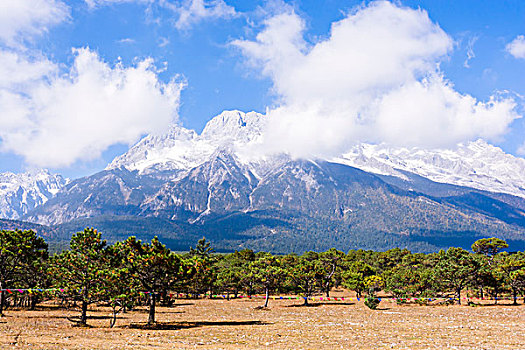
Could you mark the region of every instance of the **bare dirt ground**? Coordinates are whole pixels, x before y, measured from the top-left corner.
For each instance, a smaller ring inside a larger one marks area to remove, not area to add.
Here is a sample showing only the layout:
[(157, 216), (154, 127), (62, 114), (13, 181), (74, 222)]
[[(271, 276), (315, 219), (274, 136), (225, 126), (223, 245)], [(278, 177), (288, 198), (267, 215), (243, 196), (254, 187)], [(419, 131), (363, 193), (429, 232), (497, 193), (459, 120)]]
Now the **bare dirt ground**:
[(0, 349), (41, 349), (312, 349), (525, 349), (525, 305), (513, 306), (509, 304), (495, 306), (489, 305), (475, 307), (463, 306), (429, 306), (407, 305), (399, 306), (389, 301), (382, 301), (379, 310), (370, 310), (361, 302), (315, 302), (309, 307), (300, 307), (301, 300), (271, 300), (269, 309), (257, 309), (263, 300), (238, 299), (234, 300), (179, 300), (170, 308), (158, 307), (157, 317), (162, 329), (131, 329), (130, 324), (143, 324), (147, 319), (146, 308), (140, 308), (136, 311), (120, 315), (115, 327), (109, 328), (110, 309), (94, 306), (90, 308), (89, 328), (74, 327), (65, 317), (79, 315), (75, 310), (65, 310), (45, 303), (37, 311), (7, 310), (6, 316), (0, 319)]

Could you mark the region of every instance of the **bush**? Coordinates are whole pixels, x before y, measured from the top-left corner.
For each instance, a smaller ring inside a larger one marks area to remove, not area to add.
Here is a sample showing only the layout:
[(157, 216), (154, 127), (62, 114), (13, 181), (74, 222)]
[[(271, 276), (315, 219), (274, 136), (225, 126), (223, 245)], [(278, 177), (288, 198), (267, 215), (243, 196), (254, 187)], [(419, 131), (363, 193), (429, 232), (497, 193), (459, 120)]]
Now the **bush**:
[(366, 298), (364, 302), (365, 305), (369, 308), (373, 310), (377, 309), (378, 305), (379, 305), (380, 301), (378, 298), (374, 297), (370, 298)]

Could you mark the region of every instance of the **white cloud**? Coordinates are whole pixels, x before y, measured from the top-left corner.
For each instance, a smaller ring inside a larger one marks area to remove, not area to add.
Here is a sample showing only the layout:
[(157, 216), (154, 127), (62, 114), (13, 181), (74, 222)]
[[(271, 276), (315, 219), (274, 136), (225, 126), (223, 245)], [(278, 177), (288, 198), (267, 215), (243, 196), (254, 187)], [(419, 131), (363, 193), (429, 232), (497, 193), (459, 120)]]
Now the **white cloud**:
[(467, 45), (467, 57), (464, 62), (464, 67), (466, 68), (470, 68), (470, 60), (471, 60), (476, 57), (473, 47), (474, 47), (474, 45), (478, 39), (478, 37), (476, 36), (469, 39)]
[[(170, 10), (175, 14), (176, 18), (173, 23), (178, 30), (188, 30), (195, 25), (205, 20), (225, 18), (226, 19), (238, 16), (235, 8), (226, 4), (225, 0), (179, 0), (175, 1), (167, 0), (84, 0), (88, 7), (92, 9), (103, 6), (108, 5), (127, 3), (154, 4), (158, 5), (162, 9), (166, 9)], [(152, 22), (160, 21), (158, 18)], [(147, 10), (151, 13), (151, 7)]]
[(510, 54), (516, 58), (518, 58), (525, 59), (525, 36), (521, 35), (518, 35), (513, 41), (508, 44), (507, 43), (506, 49)]
[(525, 143), (523, 143), (523, 144), (519, 146), (517, 150), (517, 154), (522, 155), (520, 156), (525, 156)]
[(175, 22), (175, 27), (180, 30), (188, 30), (194, 25), (204, 20), (209, 19), (231, 18), (238, 15), (233, 7), (228, 5), (222, 0), (184, 0), (179, 4), (175, 4), (164, 0), (160, 2), (166, 7), (172, 10), (176, 14), (177, 18)]
[(0, 41), (6, 45), (12, 47), (20, 46), (22, 41), (29, 38), (40, 35), (45, 32), (51, 27), (68, 19), (69, 17), (69, 8), (60, 0), (5, 0), (0, 2)]
[(132, 2), (144, 4), (151, 3), (152, 3), (156, 0), (84, 0), (88, 7), (92, 9), (98, 7), (108, 5), (118, 4), (129, 3), (134, 3)]
[(168, 44), (169, 46), (170, 40), (168, 38), (164, 37), (159, 37), (158, 42), (158, 46), (162, 48), (167, 46)]
[(312, 44), (307, 43), (304, 38), (305, 22), (291, 10), (266, 20), (264, 29), (252, 40), (237, 40), (232, 42), (246, 57), (249, 65), (256, 68), (273, 81), (273, 88), (279, 99), (277, 107), (269, 111), (269, 124), (263, 148), (275, 151), (287, 151), (297, 156), (328, 155), (344, 151), (353, 143), (361, 141), (376, 142), (387, 142), (397, 145), (429, 147), (454, 145), (458, 142), (481, 137), (494, 140), (505, 133), (510, 122), (519, 117), (514, 111), (515, 104), (512, 99), (492, 99), (486, 103), (480, 102), (471, 96), (458, 93), (439, 71), (439, 63), (447, 58), (453, 47), (453, 41), (439, 26), (431, 21), (425, 11), (401, 7), (384, 0), (357, 9), (341, 21), (333, 23), (329, 37)]
[(12, 53), (0, 53), (0, 62), (9, 62), (25, 72), (12, 80), (2, 72), (0, 78), (4, 85), (0, 87), (0, 146), (2, 151), (15, 153), (24, 157), (28, 163), (39, 166), (54, 167), (68, 166), (78, 160), (89, 160), (98, 158), (109, 146), (119, 143), (131, 144), (135, 142), (144, 134), (161, 130), (176, 120), (180, 94), (183, 84), (174, 80), (168, 83), (160, 82), (151, 58), (144, 60), (131, 67), (124, 67), (120, 62), (112, 67), (91, 50), (85, 48), (73, 50), (75, 57), (73, 66), (64, 74), (58, 74), (58, 68), (45, 59), (30, 61), (18, 57), (12, 57)]
[(0, 50), (0, 89), (4, 88), (17, 89), (22, 89), (30, 84), (40, 80), (43, 76), (47, 76), (56, 71), (57, 66), (45, 58), (39, 55), (32, 57), (26, 52), (23, 54), (10, 50)]
[(119, 40), (116, 42), (123, 44), (132, 44), (136, 43), (136, 40), (131, 38), (124, 38)]

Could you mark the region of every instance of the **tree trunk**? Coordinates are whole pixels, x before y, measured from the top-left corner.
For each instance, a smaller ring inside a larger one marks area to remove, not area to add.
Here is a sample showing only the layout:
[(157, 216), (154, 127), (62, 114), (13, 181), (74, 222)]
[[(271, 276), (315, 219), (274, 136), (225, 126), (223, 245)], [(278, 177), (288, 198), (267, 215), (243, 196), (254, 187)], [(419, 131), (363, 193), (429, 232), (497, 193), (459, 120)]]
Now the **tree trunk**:
[(330, 288), (331, 290), (330, 285), (330, 283), (328, 282), (325, 288), (326, 288), (326, 297), (329, 298), (330, 296)]
[(269, 300), (269, 288), (267, 287), (265, 287), (265, 302), (264, 307), (267, 308)]
[(457, 304), (460, 305), (461, 305), (461, 288), (457, 288), (456, 290)]
[(88, 304), (87, 300), (83, 299), (82, 301), (81, 314), (80, 324), (85, 325), (87, 324), (87, 312)]
[(513, 305), (518, 305), (517, 300), (517, 289), (513, 287), (512, 289), (513, 297)]
[[(123, 309), (123, 304), (117, 301), (112, 306), (112, 312), (113, 310), (112, 318), (110, 322), (110, 328), (113, 328), (116, 323), (118, 313)], [(119, 307), (121, 308), (118, 308)]]
[(110, 322), (110, 328), (113, 328), (116, 322), (117, 316), (116, 310), (113, 310), (113, 316)]
[(36, 306), (39, 301), (39, 297), (35, 295), (32, 295), (30, 298), (30, 310), (35, 310)]
[(4, 296), (4, 291), (2, 291), (3, 287), (3, 283), (1, 281), (0, 283), (0, 317), (4, 316), (3, 314), (4, 304), (5, 294)]
[(149, 315), (148, 321), (148, 325), (151, 325), (155, 323), (155, 304), (156, 300), (155, 299), (155, 293), (151, 291), (150, 296)]

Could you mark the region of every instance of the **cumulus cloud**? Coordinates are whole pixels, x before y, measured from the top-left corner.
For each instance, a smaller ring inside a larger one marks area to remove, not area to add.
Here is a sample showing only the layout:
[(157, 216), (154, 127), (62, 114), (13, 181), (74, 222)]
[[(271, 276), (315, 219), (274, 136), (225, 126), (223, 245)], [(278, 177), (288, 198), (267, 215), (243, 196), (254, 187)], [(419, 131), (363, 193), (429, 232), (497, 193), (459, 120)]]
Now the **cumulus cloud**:
[(356, 142), (387, 142), (396, 145), (430, 147), (454, 145), (459, 142), (480, 137), (494, 139), (505, 133), (510, 122), (519, 117), (514, 110), (514, 100), (495, 97), (485, 102), (477, 101), (473, 96), (458, 93), (442, 75), (438, 67), (453, 49), (453, 40), (436, 24), (431, 21), (425, 11), (398, 6), (386, 1), (379, 1), (356, 9), (340, 21), (333, 23), (328, 37), (311, 44), (304, 39), (305, 21), (290, 10), (267, 19), (263, 28), (253, 40), (237, 40), (232, 42), (246, 57), (248, 65), (255, 68), (273, 81), (273, 89), (278, 98), (276, 107), (269, 110), (269, 123), (263, 148), (275, 151), (285, 150), (296, 156), (335, 155)]
[(152, 59), (146, 59), (133, 66), (125, 67), (121, 63), (111, 66), (88, 48), (74, 49), (74, 65), (66, 72), (59, 72), (58, 68), (45, 59), (30, 61), (20, 57), (13, 57), (11, 52), (0, 55), (0, 62), (5, 62), (25, 68), (25, 74), (21, 74), (12, 80), (5, 76), (1, 76), (4, 85), (0, 89), (0, 146), (2, 151), (15, 153), (24, 157), (28, 163), (39, 166), (54, 167), (68, 166), (79, 160), (89, 160), (97, 158), (111, 145), (119, 143), (130, 144), (136, 142), (143, 134), (159, 131), (176, 120), (180, 94), (183, 84), (175, 80), (165, 83), (160, 81)]
[(13, 1), (0, 1), (0, 41), (4, 44), (11, 47), (16, 46), (20, 46), (22, 40), (34, 37), (40, 35), (48, 30), (52, 26), (62, 22), (69, 18), (69, 8), (61, 0), (17, 0)]
[(516, 58), (518, 58), (525, 59), (525, 36), (521, 35), (519, 35), (511, 42), (506, 46), (506, 51)]

